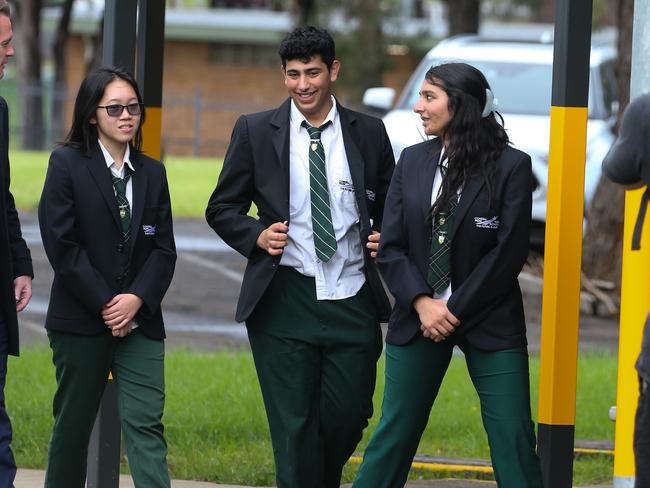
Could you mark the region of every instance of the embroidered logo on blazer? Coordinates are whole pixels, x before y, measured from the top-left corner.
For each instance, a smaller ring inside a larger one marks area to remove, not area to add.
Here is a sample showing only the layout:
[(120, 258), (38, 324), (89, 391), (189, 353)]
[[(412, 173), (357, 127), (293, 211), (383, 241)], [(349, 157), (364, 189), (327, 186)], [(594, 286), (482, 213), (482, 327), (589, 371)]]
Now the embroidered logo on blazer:
[(374, 191), (366, 189), (366, 195), (368, 199), (369, 200), (374, 202), (376, 197), (376, 193)]
[(500, 223), (499, 216), (495, 216), (491, 218), (478, 217), (474, 217), (474, 221), (477, 228), (486, 229), (499, 229)]
[(156, 225), (143, 225), (142, 227), (143, 231), (146, 236), (152, 236), (156, 234)]
[(346, 180), (339, 180), (339, 186), (342, 191), (347, 192), (353, 193), (354, 191), (354, 187), (352, 183)]

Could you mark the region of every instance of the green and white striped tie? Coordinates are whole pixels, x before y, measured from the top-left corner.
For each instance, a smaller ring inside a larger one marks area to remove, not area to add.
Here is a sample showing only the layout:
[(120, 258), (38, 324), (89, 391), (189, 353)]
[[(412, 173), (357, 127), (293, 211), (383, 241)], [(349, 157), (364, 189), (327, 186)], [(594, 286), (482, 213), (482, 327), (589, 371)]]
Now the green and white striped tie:
[(302, 126), (306, 128), (310, 136), (309, 159), (312, 223), (316, 255), (322, 262), (328, 262), (335, 253), (337, 248), (337, 243), (332, 222), (326, 169), (324, 148), (321, 141), (321, 134), (330, 122), (316, 128), (303, 121)]

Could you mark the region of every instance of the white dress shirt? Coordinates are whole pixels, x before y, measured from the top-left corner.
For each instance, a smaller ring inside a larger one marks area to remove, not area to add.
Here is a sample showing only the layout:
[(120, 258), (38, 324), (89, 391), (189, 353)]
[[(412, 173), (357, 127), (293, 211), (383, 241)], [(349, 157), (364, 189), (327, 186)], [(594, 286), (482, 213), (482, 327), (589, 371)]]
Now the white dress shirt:
[[(120, 178), (124, 178), (125, 170), (125, 165), (128, 165), (133, 174), (135, 169), (130, 161), (130, 146), (127, 144), (123, 159), (125, 159), (119, 170), (112, 157), (100, 140), (98, 140), (100, 148), (106, 161), (107, 166), (113, 175)], [(132, 179), (130, 177), (126, 185), (126, 195), (131, 211), (131, 215), (133, 215), (133, 202)]]
[(360, 240), (359, 213), (344, 144), (340, 120), (334, 99), (332, 96), (332, 108), (323, 123), (332, 122), (322, 131), (321, 140), (324, 148), (332, 221), (337, 243), (337, 250), (331, 259), (326, 263), (317, 258), (314, 245), (312, 225), (310, 191), (309, 158), (310, 137), (306, 129), (301, 125), (305, 118), (292, 101), (290, 115), (290, 220), (287, 245), (284, 250), (279, 264), (295, 268), (301, 274), (315, 278), (317, 299), (322, 300), (344, 299), (356, 295), (365, 282), (363, 252)]

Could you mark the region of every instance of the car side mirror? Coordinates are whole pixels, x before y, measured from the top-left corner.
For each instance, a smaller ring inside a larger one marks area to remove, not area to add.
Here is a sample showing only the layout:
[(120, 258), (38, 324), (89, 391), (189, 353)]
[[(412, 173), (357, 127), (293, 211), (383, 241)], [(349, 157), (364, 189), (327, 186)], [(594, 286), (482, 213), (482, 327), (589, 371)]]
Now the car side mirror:
[(392, 107), (396, 92), (393, 88), (385, 87), (374, 87), (366, 90), (363, 96), (363, 100), (362, 101), (363, 105), (370, 109), (370, 110), (384, 114), (389, 111)]

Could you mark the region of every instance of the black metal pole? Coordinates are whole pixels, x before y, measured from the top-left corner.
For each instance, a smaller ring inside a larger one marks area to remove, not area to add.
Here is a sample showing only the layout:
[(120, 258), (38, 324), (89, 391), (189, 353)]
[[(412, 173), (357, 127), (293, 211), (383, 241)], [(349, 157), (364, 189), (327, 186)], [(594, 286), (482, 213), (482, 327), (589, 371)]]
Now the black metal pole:
[(137, 41), (137, 61), (136, 76), (144, 101), (146, 109), (146, 120), (143, 126), (143, 152), (156, 159), (161, 159), (162, 102), (165, 14), (165, 0), (139, 0), (138, 36)]
[(102, 62), (103, 66), (122, 67), (134, 74), (135, 66), (135, 56), (137, 5), (136, 0), (105, 0), (103, 39)]
[[(121, 447), (121, 434), (117, 403), (117, 393), (113, 378), (109, 377), (91, 435), (88, 451), (87, 468), (87, 488), (119, 488), (120, 451)], [(102, 65), (113, 67), (121, 67), (133, 73), (135, 66), (136, 23), (137, 15), (137, 3), (133, 0), (106, 0), (105, 5), (103, 37)]]

